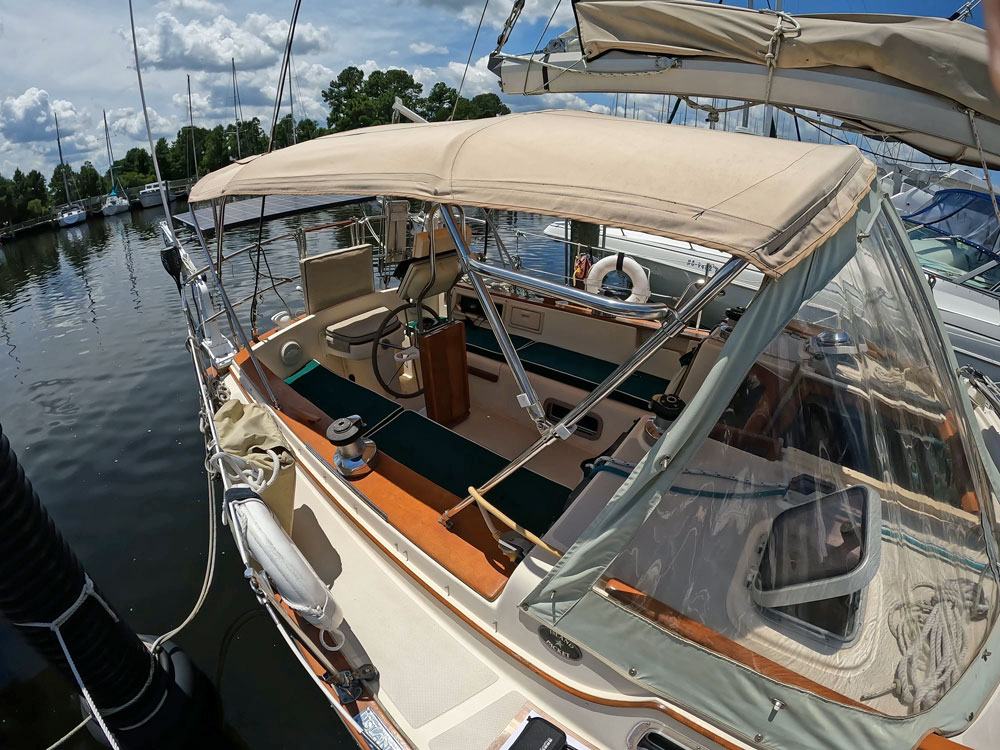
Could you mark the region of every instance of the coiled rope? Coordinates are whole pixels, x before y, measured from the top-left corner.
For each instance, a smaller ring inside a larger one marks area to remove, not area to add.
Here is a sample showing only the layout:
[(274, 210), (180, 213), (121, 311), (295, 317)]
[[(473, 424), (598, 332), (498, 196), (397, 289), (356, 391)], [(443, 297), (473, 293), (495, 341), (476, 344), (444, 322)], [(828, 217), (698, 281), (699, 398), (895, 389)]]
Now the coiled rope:
[(936, 586), (921, 583), (914, 590), (926, 589), (931, 592), (929, 597), (917, 601), (898, 603), (888, 615), (888, 627), (895, 639), (902, 657), (897, 665), (892, 692), (914, 713), (927, 709), (936, 704), (962, 674), (968, 642), (966, 623), (984, 618), (988, 613), (988, 606), (980, 584), (964, 579), (949, 579)]

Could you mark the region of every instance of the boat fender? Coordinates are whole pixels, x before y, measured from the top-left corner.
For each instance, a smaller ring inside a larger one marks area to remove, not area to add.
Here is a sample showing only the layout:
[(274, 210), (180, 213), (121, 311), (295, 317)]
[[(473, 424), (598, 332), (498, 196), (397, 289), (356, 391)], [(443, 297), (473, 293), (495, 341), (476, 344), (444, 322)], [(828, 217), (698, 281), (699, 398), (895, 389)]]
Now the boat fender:
[(343, 614), (328, 588), (259, 496), (247, 488), (237, 493), (235, 488), (227, 494), (236, 520), (243, 534), (249, 552), (262, 568), (287, 605), (321, 631), (320, 641), (327, 650), (336, 651), (343, 646), (345, 639), (340, 627), (343, 621)]
[(646, 303), (650, 296), (650, 290), (649, 281), (643, 269), (638, 262), (622, 253), (615, 255), (609, 255), (596, 262), (591, 268), (586, 280), (586, 291), (593, 294), (600, 294), (604, 279), (612, 270), (617, 270), (626, 274), (632, 283), (632, 292), (626, 301), (633, 303)]

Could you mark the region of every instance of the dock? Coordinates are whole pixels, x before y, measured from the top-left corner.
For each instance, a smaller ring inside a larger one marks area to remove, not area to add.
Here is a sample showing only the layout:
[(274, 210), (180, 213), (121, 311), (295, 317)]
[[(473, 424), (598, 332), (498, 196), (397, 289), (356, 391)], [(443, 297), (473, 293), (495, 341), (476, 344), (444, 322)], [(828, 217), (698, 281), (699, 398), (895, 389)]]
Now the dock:
[[(264, 204), (263, 217), (264, 221), (319, 209), (346, 206), (373, 200), (375, 196), (357, 195), (321, 195), (317, 196), (273, 195), (268, 196)], [(264, 198), (256, 197), (225, 204), (224, 227), (225, 230), (259, 221), (261, 217), (261, 203)], [(215, 221), (212, 210), (208, 207), (195, 210), (193, 218), (191, 210), (178, 214), (174, 218), (189, 228), (194, 229), (195, 217), (198, 225), (207, 236), (215, 231)]]

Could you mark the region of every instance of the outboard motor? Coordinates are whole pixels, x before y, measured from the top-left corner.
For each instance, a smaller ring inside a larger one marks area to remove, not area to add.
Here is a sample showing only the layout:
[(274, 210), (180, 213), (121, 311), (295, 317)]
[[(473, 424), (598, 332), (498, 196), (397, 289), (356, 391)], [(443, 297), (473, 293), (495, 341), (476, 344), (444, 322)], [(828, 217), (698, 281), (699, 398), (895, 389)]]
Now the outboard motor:
[(359, 415), (353, 415), (349, 417), (338, 419), (331, 423), (326, 432), (327, 439), (337, 448), (334, 457), (335, 468), (346, 478), (358, 478), (370, 472), (377, 452), (375, 442), (364, 437), (362, 433), (366, 426)]

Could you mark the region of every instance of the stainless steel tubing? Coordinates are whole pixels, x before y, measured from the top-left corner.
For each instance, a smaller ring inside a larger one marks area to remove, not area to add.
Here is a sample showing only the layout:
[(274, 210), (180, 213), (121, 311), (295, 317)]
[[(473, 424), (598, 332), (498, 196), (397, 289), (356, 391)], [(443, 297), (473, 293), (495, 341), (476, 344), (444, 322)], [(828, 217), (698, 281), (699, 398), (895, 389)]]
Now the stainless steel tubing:
[[(478, 489), (480, 494), (484, 494), (522, 467), (543, 449), (560, 437), (566, 437), (574, 426), (598, 403), (620, 385), (671, 338), (684, 329), (686, 321), (699, 312), (749, 264), (746, 260), (731, 259), (675, 314), (640, 347), (629, 360), (622, 364), (574, 408), (556, 425), (552, 426), (534, 443)], [(460, 503), (443, 514), (439, 520), (445, 524), (456, 513), (475, 501), (469, 495)]]
[(475, 262), (471, 258), (463, 236), (459, 231), (449, 207), (438, 204), (447, 229), (455, 244), (463, 265), (468, 272), (474, 290), (479, 300), (485, 316), (494, 332), (502, 352), (509, 366), (521, 392), (518, 398), (519, 405), (527, 410), (540, 432), (550, 429), (537, 395), (526, 373), (500, 317), (481, 277), (472, 267)]

